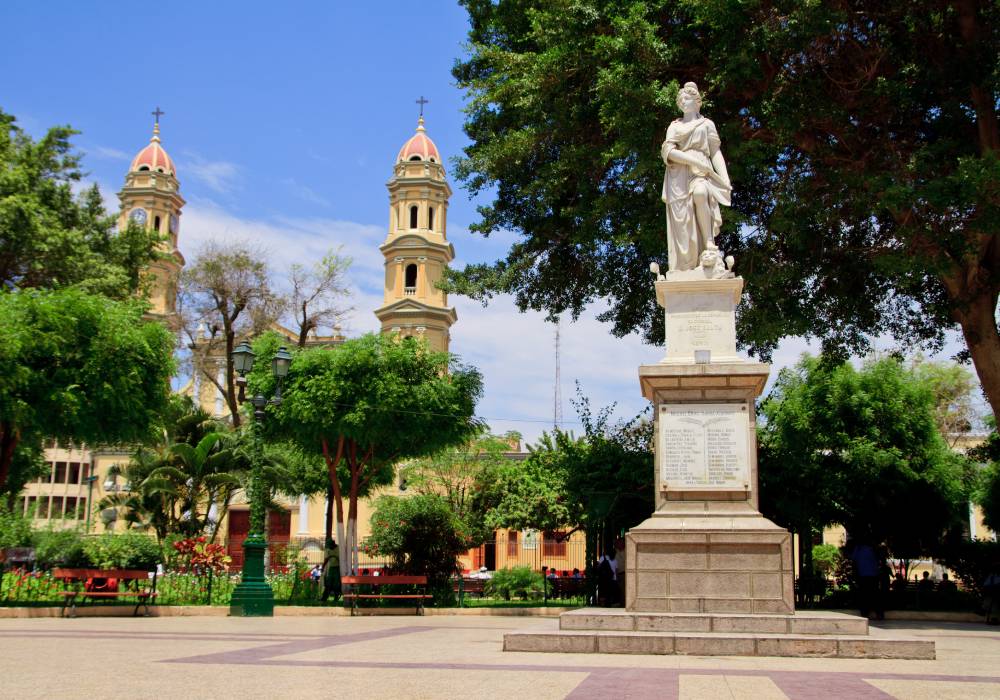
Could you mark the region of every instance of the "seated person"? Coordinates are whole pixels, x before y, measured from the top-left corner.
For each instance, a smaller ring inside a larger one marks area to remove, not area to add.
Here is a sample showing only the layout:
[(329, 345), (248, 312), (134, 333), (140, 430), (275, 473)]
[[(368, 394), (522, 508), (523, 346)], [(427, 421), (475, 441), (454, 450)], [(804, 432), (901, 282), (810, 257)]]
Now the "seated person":
[(943, 573), (942, 580), (938, 583), (937, 590), (940, 592), (952, 592), (957, 591), (957, 587), (954, 581), (950, 579), (948, 573)]

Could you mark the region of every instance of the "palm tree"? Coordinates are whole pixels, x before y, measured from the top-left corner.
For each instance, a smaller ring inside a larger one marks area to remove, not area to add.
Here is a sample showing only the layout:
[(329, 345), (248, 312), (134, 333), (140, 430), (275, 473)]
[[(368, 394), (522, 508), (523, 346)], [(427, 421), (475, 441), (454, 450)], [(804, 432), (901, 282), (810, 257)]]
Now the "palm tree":
[(111, 465), (107, 475), (110, 480), (122, 479), (125, 483), (122, 491), (106, 495), (96, 506), (102, 510), (113, 510), (131, 527), (142, 529), (153, 529), (160, 541), (172, 530), (173, 515), (177, 510), (178, 495), (169, 485), (161, 480), (150, 480), (150, 476), (170, 460), (170, 454), (162, 450), (140, 447), (128, 463)]

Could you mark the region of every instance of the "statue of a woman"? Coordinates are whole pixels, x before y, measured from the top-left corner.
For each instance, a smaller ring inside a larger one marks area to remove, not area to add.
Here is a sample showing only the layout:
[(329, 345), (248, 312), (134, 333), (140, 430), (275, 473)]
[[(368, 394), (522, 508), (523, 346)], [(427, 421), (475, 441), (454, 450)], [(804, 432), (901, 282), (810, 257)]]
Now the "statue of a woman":
[(731, 185), (723, 156), (720, 150), (720, 139), (714, 123), (700, 114), (701, 97), (696, 84), (688, 81), (678, 93), (677, 103), (684, 116), (671, 122), (660, 150), (666, 166), (662, 194), (666, 207), (669, 271), (693, 270), (703, 263), (702, 254), (706, 251), (713, 251), (712, 261), (718, 258), (715, 237), (721, 225), (720, 205), (730, 206)]

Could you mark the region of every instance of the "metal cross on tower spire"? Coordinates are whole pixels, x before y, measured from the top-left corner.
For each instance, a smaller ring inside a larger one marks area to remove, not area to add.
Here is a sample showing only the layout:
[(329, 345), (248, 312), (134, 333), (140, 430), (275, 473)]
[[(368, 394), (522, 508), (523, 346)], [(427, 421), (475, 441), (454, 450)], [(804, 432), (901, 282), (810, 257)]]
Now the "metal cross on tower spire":
[(157, 106), (155, 110), (150, 114), (153, 114), (155, 118), (155, 122), (158, 126), (159, 118), (166, 114)]
[(421, 95), (419, 99), (415, 102), (420, 105), (420, 117), (423, 117), (423, 112), (425, 103), (426, 105), (430, 101), (426, 99)]

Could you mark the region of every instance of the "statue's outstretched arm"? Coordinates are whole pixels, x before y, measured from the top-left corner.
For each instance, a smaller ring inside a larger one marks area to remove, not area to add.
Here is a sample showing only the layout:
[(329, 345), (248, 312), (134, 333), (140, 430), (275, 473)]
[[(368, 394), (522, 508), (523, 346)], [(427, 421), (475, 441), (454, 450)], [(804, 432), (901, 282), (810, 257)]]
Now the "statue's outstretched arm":
[(726, 163), (721, 150), (717, 149), (715, 153), (712, 157), (712, 164), (716, 173), (719, 177), (718, 178), (724, 185), (727, 189), (732, 189), (731, 183), (727, 168)]

